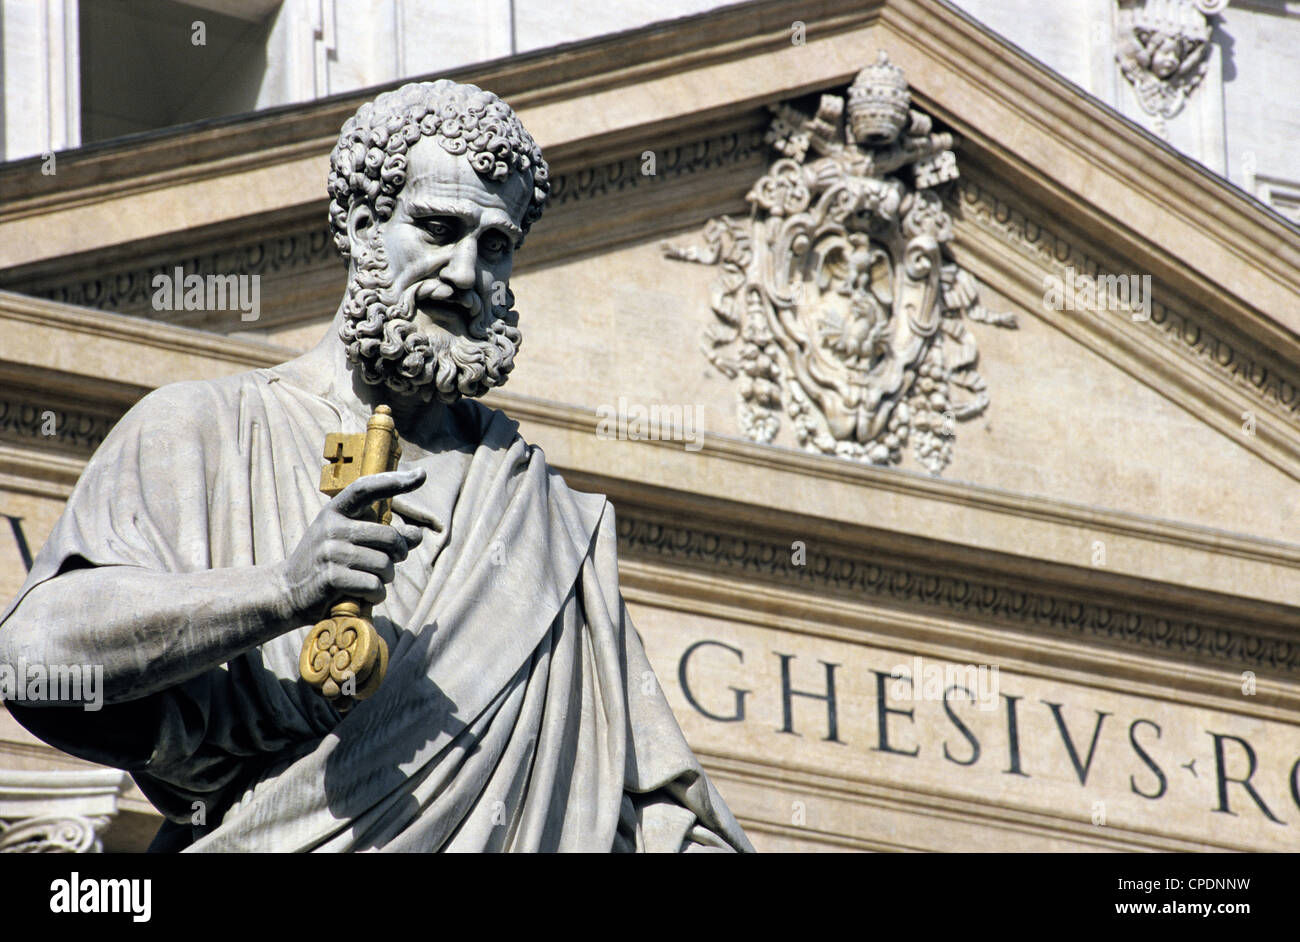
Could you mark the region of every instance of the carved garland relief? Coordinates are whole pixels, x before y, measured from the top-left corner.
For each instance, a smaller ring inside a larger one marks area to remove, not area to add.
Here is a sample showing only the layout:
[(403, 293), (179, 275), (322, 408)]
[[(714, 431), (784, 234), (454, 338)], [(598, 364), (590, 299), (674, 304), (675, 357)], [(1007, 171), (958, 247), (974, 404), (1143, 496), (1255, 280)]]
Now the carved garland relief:
[(989, 314), (979, 303), (974, 279), (950, 259), (951, 221), (936, 190), (959, 176), (952, 133), (934, 133), (930, 117), (910, 107), (910, 91), (902, 71), (882, 51), (877, 62), (861, 71), (845, 96), (823, 95), (812, 117), (787, 104), (776, 105), (767, 138), (777, 155), (746, 197), (753, 210), (747, 220), (723, 216), (706, 223), (703, 248), (664, 245), (667, 258), (721, 267), (712, 305), (716, 320), (705, 332), (705, 355), (716, 368), (739, 383), (738, 422), (743, 435), (761, 443), (774, 441), (784, 408), (803, 449), (881, 465), (897, 464), (910, 441), (917, 461), (937, 475), (951, 462), (956, 422), (978, 416), (990, 404), (985, 382), (976, 369), (978, 350), (967, 319), (1015, 328), (1014, 316)]

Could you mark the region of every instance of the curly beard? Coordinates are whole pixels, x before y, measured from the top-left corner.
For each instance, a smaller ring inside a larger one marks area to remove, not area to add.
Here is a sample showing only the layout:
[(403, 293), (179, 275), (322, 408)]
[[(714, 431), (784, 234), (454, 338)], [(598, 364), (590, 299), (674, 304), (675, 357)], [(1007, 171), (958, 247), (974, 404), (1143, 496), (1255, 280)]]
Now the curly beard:
[(355, 257), (355, 274), (349, 281), (343, 305), (343, 319), (339, 332), (349, 362), (368, 385), (383, 385), (401, 397), (417, 396), (427, 403), (436, 396), (442, 403), (453, 404), (463, 397), (476, 398), (505, 382), (521, 342), (512, 292), (506, 289), (504, 306), (479, 307), (467, 324), (468, 337), (456, 336), (435, 325), (426, 334), (413, 321), (419, 281), (394, 300), (390, 295), (393, 276), (381, 244)]

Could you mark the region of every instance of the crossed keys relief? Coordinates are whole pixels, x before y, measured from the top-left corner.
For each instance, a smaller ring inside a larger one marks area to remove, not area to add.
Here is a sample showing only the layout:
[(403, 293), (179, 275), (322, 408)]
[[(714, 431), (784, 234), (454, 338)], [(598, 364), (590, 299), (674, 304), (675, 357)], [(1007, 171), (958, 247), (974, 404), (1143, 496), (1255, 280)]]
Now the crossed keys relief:
[(897, 464), (910, 441), (917, 460), (936, 476), (950, 463), (957, 423), (981, 414), (990, 404), (985, 382), (976, 369), (978, 350), (967, 320), (1015, 328), (1014, 316), (988, 313), (979, 302), (975, 280), (948, 257), (952, 221), (935, 189), (958, 177), (953, 134), (933, 132), (931, 118), (910, 108), (910, 92), (902, 71), (881, 52), (878, 61), (860, 72), (845, 97), (824, 94), (814, 117), (786, 104), (775, 105), (767, 139), (778, 155), (746, 196), (752, 210), (747, 220), (722, 215), (705, 224), (702, 247), (662, 246), (667, 258), (721, 267), (711, 304), (716, 320), (705, 331), (704, 353), (716, 368), (739, 384), (738, 423), (744, 436), (769, 444), (779, 431), (782, 409), (790, 416), (798, 442), (806, 450), (881, 465)]

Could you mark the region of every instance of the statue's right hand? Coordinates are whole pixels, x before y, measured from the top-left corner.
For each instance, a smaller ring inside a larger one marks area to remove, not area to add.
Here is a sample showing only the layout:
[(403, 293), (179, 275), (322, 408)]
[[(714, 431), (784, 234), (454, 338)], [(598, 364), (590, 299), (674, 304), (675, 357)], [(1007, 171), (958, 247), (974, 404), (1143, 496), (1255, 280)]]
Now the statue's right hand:
[(395, 563), (403, 561), (424, 535), (419, 527), (402, 524), (387, 525), (360, 519), (374, 502), (412, 491), (423, 484), (427, 475), (423, 468), (380, 473), (359, 478), (329, 501), (313, 521), (296, 548), (278, 569), (294, 619), (301, 623), (323, 616), (327, 607), (344, 597), (360, 598), (375, 604), (385, 598), (385, 584), (393, 579)]

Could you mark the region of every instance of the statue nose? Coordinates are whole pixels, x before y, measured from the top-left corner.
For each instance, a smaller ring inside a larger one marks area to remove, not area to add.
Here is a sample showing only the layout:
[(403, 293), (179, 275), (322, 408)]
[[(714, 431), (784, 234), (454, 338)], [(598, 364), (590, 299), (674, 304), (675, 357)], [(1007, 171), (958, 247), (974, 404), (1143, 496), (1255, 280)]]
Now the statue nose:
[(462, 290), (468, 290), (474, 287), (476, 282), (476, 266), (477, 254), (475, 244), (469, 240), (463, 240), (456, 248), (452, 256), (442, 270), (441, 275), (443, 280)]

